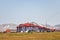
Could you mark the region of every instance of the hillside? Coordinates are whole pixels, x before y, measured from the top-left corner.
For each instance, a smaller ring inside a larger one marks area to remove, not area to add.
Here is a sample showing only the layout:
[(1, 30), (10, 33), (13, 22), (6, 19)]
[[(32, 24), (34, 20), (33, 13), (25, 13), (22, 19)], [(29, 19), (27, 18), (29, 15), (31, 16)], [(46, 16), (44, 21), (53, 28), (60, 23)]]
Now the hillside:
[(6, 30), (7, 29), (16, 29), (17, 25), (18, 24), (1, 24), (0, 27), (0, 32), (2, 32)]

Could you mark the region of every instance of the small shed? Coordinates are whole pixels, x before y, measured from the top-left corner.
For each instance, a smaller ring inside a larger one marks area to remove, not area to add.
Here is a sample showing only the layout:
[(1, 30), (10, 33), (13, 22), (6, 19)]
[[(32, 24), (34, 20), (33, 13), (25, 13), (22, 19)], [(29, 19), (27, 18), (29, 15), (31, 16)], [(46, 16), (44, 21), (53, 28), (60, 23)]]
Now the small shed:
[(10, 29), (8, 29), (4, 32), (9, 33), (11, 32)]

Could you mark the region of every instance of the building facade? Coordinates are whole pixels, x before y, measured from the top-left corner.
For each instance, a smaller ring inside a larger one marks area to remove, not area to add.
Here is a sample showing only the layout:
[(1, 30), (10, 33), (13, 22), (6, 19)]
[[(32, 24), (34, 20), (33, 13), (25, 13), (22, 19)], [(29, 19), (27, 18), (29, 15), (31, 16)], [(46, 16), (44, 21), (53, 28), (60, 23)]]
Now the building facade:
[(17, 28), (17, 32), (33, 32), (31, 31), (38, 32), (54, 32), (54, 29), (52, 29), (40, 26), (41, 25), (37, 25), (30, 23), (26, 23), (24, 24), (20, 24)]

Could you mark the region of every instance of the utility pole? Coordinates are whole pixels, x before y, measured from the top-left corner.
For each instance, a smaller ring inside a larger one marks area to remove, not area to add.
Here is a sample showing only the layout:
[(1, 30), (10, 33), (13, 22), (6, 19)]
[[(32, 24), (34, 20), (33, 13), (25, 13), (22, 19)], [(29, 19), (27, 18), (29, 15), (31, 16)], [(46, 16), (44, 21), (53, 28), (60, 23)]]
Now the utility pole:
[(47, 26), (47, 19), (46, 21), (46, 28)]
[(46, 28), (47, 26), (47, 16), (46, 18)]

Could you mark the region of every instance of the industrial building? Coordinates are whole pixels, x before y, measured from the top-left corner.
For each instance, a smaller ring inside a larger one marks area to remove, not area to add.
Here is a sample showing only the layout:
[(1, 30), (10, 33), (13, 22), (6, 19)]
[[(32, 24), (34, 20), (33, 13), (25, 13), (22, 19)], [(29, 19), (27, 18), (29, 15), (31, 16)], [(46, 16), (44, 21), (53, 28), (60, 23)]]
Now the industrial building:
[(25, 23), (23, 24), (19, 24), (19, 26), (17, 26), (17, 32), (33, 32), (31, 31), (38, 32), (54, 32), (56, 30), (54, 29), (48, 28), (43, 26), (37, 25), (39, 24), (29, 23)]

